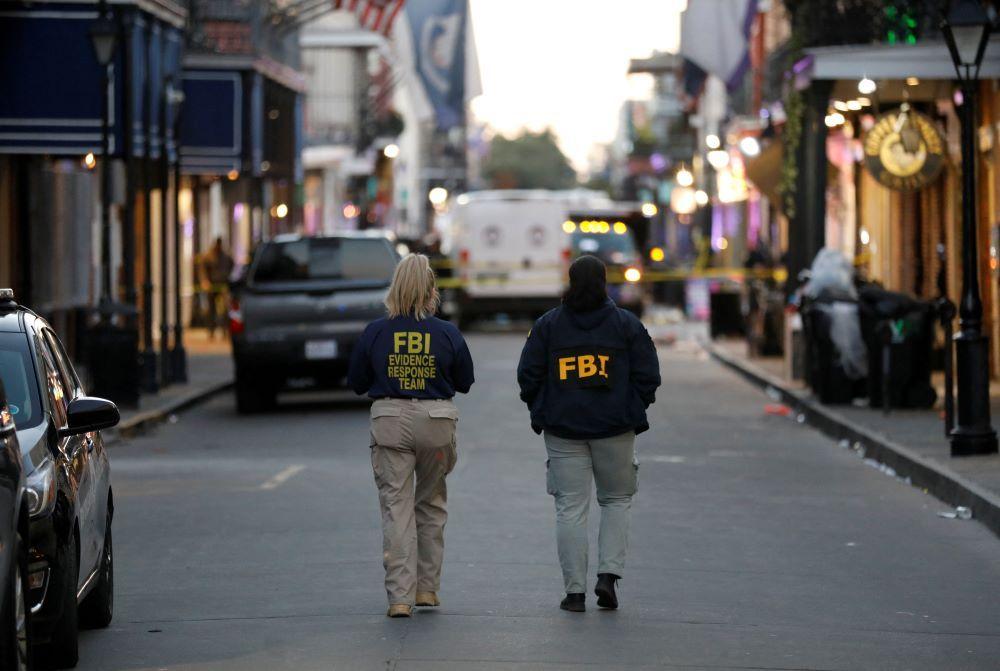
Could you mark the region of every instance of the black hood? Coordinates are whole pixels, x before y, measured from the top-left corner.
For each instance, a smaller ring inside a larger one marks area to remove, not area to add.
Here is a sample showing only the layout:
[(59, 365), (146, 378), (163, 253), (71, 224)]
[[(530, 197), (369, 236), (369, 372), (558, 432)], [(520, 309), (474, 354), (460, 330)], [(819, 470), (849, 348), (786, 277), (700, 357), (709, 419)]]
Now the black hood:
[(574, 326), (582, 330), (588, 331), (593, 330), (599, 326), (617, 312), (617, 306), (611, 298), (607, 298), (603, 305), (593, 310), (581, 312), (576, 312), (564, 306), (563, 311), (571, 321)]

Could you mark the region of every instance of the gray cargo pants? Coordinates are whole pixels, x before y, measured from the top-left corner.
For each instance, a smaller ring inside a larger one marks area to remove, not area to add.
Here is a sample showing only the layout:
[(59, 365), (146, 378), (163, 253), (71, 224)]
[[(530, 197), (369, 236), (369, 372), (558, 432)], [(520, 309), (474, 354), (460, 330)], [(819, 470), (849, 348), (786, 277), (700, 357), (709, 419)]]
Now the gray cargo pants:
[(592, 483), (596, 481), (597, 499), (601, 510), (598, 573), (609, 573), (622, 576), (628, 547), (632, 496), (636, 493), (638, 465), (634, 451), (635, 433), (630, 432), (609, 438), (588, 440), (567, 440), (545, 433), (544, 437), (547, 454), (547, 491), (555, 498), (558, 552), (567, 593), (585, 593), (588, 563), (588, 536), (587, 525)]
[(459, 413), (452, 400), (378, 399), (371, 407), (371, 455), (375, 481), (378, 488), (383, 530), (383, 561), (385, 569), (385, 585), (389, 603), (414, 605), (417, 590), (438, 592), (443, 556), (447, 493), (445, 479), (456, 463), (456, 427)]

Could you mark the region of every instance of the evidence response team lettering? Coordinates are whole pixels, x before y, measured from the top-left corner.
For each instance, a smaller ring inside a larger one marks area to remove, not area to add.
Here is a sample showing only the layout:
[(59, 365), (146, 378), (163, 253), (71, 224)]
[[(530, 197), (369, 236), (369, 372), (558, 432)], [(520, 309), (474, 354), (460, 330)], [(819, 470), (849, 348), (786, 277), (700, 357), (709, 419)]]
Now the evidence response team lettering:
[(414, 391), (425, 390), (427, 380), (436, 378), (437, 367), (435, 355), (431, 354), (431, 333), (398, 331), (393, 333), (393, 353), (388, 356), (387, 373), (388, 377), (396, 380), (401, 390)]

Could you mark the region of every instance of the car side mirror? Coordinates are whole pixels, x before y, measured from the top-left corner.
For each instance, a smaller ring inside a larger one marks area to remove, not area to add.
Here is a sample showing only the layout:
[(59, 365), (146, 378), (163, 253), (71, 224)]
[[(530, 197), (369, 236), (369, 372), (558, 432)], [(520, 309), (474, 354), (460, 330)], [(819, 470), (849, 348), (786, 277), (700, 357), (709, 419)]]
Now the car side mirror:
[(63, 437), (72, 436), (108, 428), (117, 425), (120, 419), (119, 410), (113, 402), (101, 398), (84, 396), (77, 398), (70, 402), (67, 411), (67, 426), (59, 430), (59, 435)]

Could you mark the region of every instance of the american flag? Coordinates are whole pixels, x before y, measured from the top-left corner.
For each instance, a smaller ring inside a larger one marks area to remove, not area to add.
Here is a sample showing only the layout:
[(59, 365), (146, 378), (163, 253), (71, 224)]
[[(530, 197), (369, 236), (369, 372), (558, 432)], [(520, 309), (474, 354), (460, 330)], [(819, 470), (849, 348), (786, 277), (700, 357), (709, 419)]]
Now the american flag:
[(351, 11), (357, 16), (360, 26), (366, 29), (381, 33), (386, 36), (390, 34), (394, 20), (403, 7), (405, 0), (332, 0), (334, 9)]

